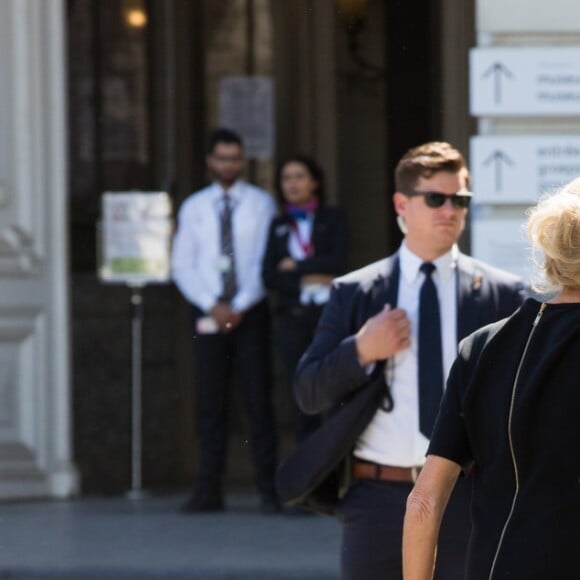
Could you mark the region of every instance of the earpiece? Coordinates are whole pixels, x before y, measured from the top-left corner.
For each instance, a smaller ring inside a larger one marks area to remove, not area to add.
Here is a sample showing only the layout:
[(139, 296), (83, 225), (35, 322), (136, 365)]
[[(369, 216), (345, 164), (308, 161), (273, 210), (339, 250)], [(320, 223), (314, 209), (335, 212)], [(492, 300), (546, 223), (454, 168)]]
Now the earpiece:
[(406, 234), (408, 230), (405, 222), (403, 217), (401, 215), (397, 215), (396, 221), (399, 228), (403, 234)]

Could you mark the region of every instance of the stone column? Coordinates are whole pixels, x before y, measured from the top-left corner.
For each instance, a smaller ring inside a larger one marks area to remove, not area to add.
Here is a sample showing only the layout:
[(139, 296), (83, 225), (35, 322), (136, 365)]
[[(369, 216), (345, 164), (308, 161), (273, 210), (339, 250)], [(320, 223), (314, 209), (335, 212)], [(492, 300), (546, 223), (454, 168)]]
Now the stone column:
[(66, 497), (78, 491), (78, 477), (72, 462), (67, 257), (66, 167), (65, 32), (64, 0), (3, 0), (0, 4), (0, 176), (0, 497)]

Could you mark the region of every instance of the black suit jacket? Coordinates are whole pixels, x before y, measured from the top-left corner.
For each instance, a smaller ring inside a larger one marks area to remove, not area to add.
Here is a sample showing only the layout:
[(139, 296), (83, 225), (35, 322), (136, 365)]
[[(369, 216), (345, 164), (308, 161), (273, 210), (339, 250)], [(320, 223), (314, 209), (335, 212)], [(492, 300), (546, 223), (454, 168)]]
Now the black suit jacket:
[[(348, 399), (351, 394), (369, 381), (367, 374), (358, 361), (354, 336), (368, 318), (378, 313), (387, 303), (396, 306), (399, 280), (398, 253), (389, 257), (335, 280), (333, 286), (330, 299), (325, 308), (312, 343), (302, 358), (296, 372), (294, 387), (295, 396), (299, 406), (306, 413), (318, 413), (330, 410)], [(460, 253), (457, 262), (457, 341), (483, 326), (509, 316), (518, 308), (526, 296), (521, 279), (466, 255)]]
[(342, 209), (323, 205), (318, 208), (314, 217), (312, 240), (314, 248), (314, 255), (298, 262), (296, 271), (284, 272), (278, 270), (278, 264), (284, 258), (289, 256), (288, 249), (288, 240), (291, 230), (291, 219), (286, 213), (274, 218), (269, 231), (268, 241), (263, 262), (262, 275), (266, 287), (277, 294), (277, 303), (279, 308), (290, 307), (299, 304), (300, 288), (300, 280), (303, 275), (310, 274), (319, 274), (340, 275), (345, 271), (346, 267), (348, 240), (346, 217)]

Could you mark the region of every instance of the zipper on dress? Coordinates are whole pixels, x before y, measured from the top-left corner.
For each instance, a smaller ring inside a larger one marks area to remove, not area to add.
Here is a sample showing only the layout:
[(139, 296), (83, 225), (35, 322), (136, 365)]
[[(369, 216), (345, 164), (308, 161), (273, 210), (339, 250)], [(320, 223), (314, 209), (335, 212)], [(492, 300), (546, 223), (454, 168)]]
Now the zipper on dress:
[(534, 320), (519, 363), (513, 384), (509, 411), (508, 420), (508, 436), (510, 453), (514, 470), (515, 482), (515, 490), (511, 507), (501, 533), (497, 548), (492, 563), (489, 575), (487, 580), (492, 580), (493, 575), (501, 547), (509, 524), (513, 515), (514, 510), (519, 491), (519, 472), (513, 444), (512, 429), (512, 422), (515, 398), (517, 385), (520, 373), (531, 339), (546, 307), (546, 303), (542, 303), (540, 308)]

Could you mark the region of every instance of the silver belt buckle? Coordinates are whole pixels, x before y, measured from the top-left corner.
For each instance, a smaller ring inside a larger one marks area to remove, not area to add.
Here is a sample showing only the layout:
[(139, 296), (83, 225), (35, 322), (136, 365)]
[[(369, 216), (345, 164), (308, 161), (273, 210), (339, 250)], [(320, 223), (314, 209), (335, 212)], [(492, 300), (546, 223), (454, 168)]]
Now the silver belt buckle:
[(414, 483), (416, 482), (418, 477), (421, 470), (421, 467), (419, 467), (413, 466), (415, 467), (411, 467), (411, 474), (412, 482)]

